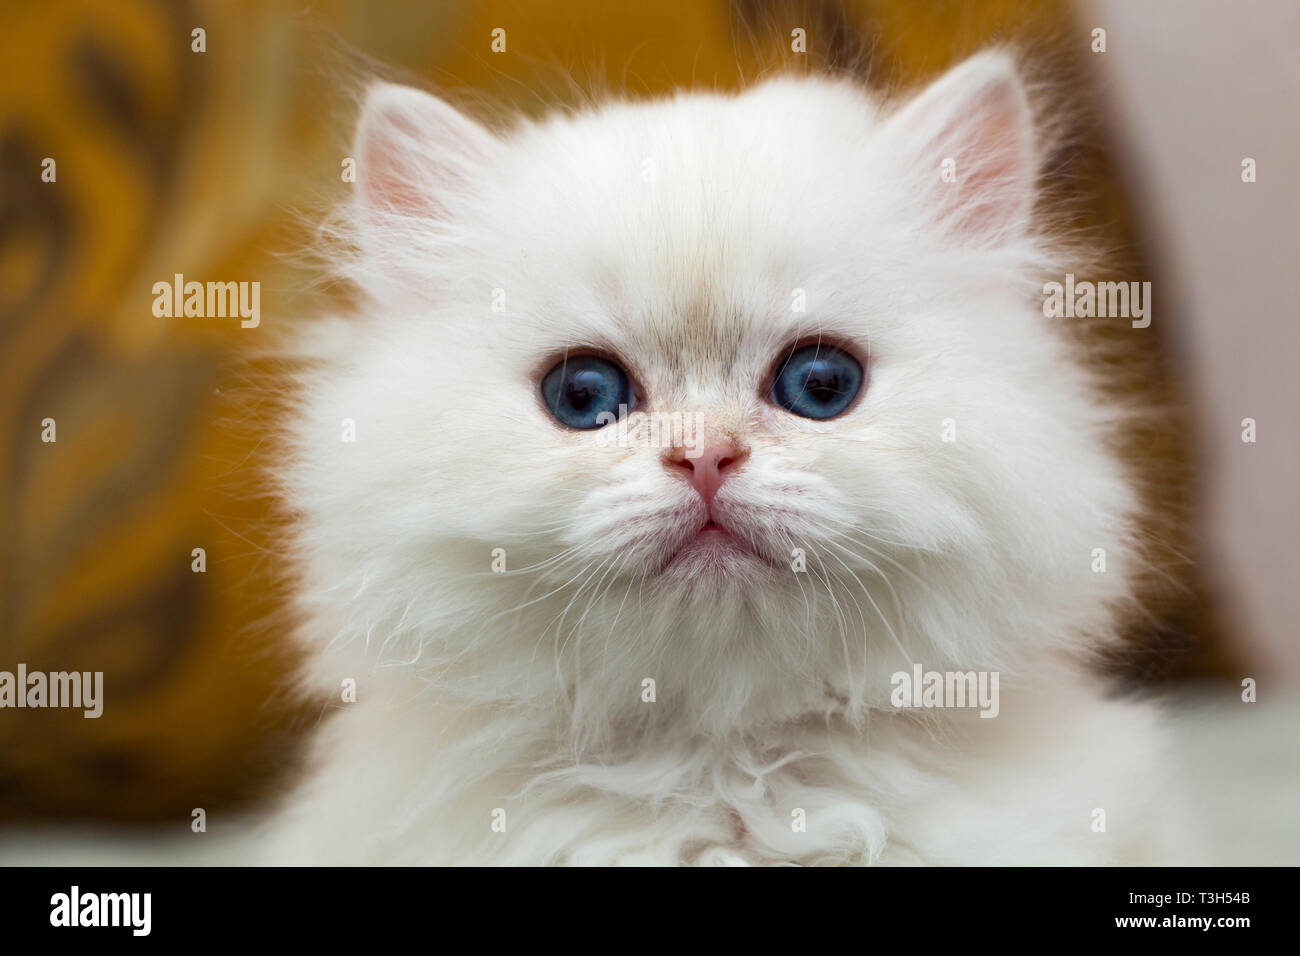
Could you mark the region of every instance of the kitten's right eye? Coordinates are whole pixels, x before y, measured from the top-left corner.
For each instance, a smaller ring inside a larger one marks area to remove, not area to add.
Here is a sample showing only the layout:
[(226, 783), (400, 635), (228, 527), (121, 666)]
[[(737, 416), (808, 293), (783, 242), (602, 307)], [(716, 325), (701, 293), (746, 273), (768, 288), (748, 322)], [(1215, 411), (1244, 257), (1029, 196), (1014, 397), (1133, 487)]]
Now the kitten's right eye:
[(589, 430), (599, 428), (622, 416), (632, 406), (632, 391), (629, 377), (623, 369), (610, 360), (594, 355), (567, 356), (544, 376), (541, 383), (542, 396), (547, 408), (559, 422), (574, 429)]

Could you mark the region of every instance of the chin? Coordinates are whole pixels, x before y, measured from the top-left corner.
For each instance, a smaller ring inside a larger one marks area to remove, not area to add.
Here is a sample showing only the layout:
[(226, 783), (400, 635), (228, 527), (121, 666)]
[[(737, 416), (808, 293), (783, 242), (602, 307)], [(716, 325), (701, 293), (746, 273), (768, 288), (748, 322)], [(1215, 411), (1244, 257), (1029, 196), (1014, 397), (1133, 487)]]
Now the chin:
[(659, 573), (660, 580), (667, 584), (694, 592), (731, 593), (775, 585), (775, 566), (734, 533), (711, 523), (671, 554)]

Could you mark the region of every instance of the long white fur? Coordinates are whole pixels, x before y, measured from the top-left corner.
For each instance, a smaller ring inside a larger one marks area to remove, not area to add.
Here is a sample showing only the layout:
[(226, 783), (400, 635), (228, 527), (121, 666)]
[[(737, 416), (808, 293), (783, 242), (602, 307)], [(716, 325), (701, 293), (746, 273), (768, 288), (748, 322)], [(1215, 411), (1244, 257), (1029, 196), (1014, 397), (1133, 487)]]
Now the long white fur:
[[(960, 65), (909, 104), (890, 110), (850, 83), (825, 79), (772, 79), (738, 96), (694, 94), (549, 117), (494, 135), (428, 94), (383, 84), (372, 90), (360, 118), (358, 199), (344, 217), (341, 268), (362, 293), (356, 316), (311, 327), (285, 498), (294, 510), (309, 687), (337, 699), (347, 678), (359, 689), (322, 727), (309, 775), (271, 827), (268, 857), (278, 862), (569, 863), (1170, 862), (1178, 817), (1152, 780), (1162, 741), (1153, 712), (1106, 696), (1087, 668), (1132, 596), (1134, 489), (1107, 442), (1127, 412), (1088, 374), (1041, 308), (1041, 284), (1068, 267), (1033, 213), (1039, 146), (1029, 103), (1009, 57), (989, 52)], [(563, 350), (593, 346), (619, 356), (643, 387), (647, 411), (697, 413), (752, 451), (718, 496), (771, 567), (734, 576), (656, 573), (668, 549), (701, 520), (696, 494), (661, 465), (662, 449), (612, 446), (555, 424), (537, 399), (538, 377)], [(870, 357), (864, 399), (844, 417), (822, 423), (792, 416), (763, 400), (763, 378), (795, 341), (820, 334), (853, 344)], [(1000, 716), (988, 721), (972, 710), (895, 711), (889, 676), (918, 662), (927, 670), (1001, 672)], [(792, 548), (807, 552), (807, 573), (788, 571)], [(958, 182), (943, 182), (942, 160), (953, 158)], [(1106, 572), (1093, 571), (1094, 548), (1106, 549)], [(355, 421), (355, 443), (340, 440), (343, 420)], [(506, 572), (491, 571), (495, 548), (504, 549)]]

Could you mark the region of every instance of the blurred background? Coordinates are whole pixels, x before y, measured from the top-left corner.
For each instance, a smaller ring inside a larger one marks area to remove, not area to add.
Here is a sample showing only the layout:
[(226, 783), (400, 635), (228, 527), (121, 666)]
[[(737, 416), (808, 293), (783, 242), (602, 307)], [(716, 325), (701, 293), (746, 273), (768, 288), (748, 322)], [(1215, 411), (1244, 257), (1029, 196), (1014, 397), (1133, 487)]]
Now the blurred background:
[[(283, 779), (316, 715), (289, 706), (281, 687), (293, 660), (286, 643), (274, 509), (257, 480), (274, 415), (263, 407), (246, 353), (258, 335), (311, 313), (322, 297), (300, 252), (310, 245), (310, 211), (344, 197), (339, 167), (349, 144), (349, 95), (371, 70), (525, 113), (579, 100), (583, 88), (650, 95), (683, 86), (734, 87), (772, 65), (838, 64), (883, 87), (912, 86), (988, 43), (1021, 43), (1084, 89), (1086, 131), (1057, 172), (1083, 199), (1081, 217), (1120, 250), (1124, 277), (1154, 278), (1155, 333), (1145, 339), (1151, 376), (1190, 409), (1185, 438), (1197, 483), (1167, 489), (1192, 514), (1196, 609), (1175, 621), (1188, 646), (1143, 677), (1184, 701), (1182, 765), (1152, 771), (1183, 775), (1217, 824), (1223, 862), (1300, 862), (1293, 794), (1300, 783), (1296, 565), (1300, 331), (1292, 313), (1300, 202), (1296, 4), (1283, 0), (1173, 2), (774, 0), (332, 0), (54, 0), (40, 4), (0, 0), (0, 669), (105, 671), (106, 712), (96, 721), (69, 710), (0, 710), (0, 823), (25, 833), (39, 823), (131, 821), (189, 828), (191, 810), (253, 807)], [(152, 285), (178, 273), (197, 280), (260, 280), (262, 327), (243, 330), (237, 320), (155, 318)], [(807, 57), (789, 51), (791, 28), (807, 30)], [(1258, 681), (1260, 703), (1241, 703), (1242, 678)], [(1258, 441), (1242, 443), (1242, 419), (1256, 419)], [(491, 52), (493, 29), (507, 30), (507, 52)], [(45, 418), (57, 421), (57, 443), (41, 441)], [(1245, 157), (1256, 160), (1257, 181), (1241, 181)], [(192, 571), (193, 548), (205, 549), (206, 571)], [(55, 181), (40, 179), (45, 159), (55, 160)], [(1106, 52), (1094, 52), (1096, 28), (1106, 30)]]

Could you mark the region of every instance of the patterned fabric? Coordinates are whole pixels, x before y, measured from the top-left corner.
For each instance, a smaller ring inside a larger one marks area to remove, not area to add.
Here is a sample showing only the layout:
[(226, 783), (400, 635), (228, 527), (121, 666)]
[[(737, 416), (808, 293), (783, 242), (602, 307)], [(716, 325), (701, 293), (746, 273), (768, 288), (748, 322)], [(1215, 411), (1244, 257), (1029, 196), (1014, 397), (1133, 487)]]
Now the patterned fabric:
[[(191, 808), (219, 806), (260, 793), (293, 752), (290, 742), (315, 716), (293, 712), (277, 694), (289, 666), (277, 591), (285, 569), (270, 549), (276, 522), (255, 475), (267, 437), (240, 352), (310, 305), (294, 254), (307, 243), (301, 207), (338, 198), (348, 133), (344, 92), (369, 58), (448, 89), (464, 88), (521, 110), (579, 97), (578, 87), (656, 93), (685, 83), (729, 87), (777, 62), (800, 63), (789, 48), (792, 27), (807, 30), (808, 62), (839, 62), (882, 84), (919, 81), (990, 40), (1030, 35), (1062, 48), (1085, 45), (1086, 30), (1068, 34), (1062, 3), (815, 1), (787, 6), (762, 0), (659, 0), (611, 4), (602, 0), (393, 0), (314, 3), (229, 0), (58, 0), (7, 4), (0, 16), (0, 444), (0, 669), (105, 671), (105, 716), (90, 721), (74, 710), (0, 710), (0, 816), (97, 816), (188, 821)], [(179, 274), (200, 281), (261, 281), (262, 325), (252, 330), (226, 318), (157, 318), (151, 286)], [(1091, 216), (1115, 231), (1122, 207), (1101, 153), (1080, 150), (1059, 158), (1058, 176), (1095, 200)], [(494, 28), (506, 29), (506, 53), (489, 50)], [(195, 548), (205, 549), (206, 571), (192, 570)], [(54, 182), (41, 180), (46, 158), (54, 160)], [(55, 420), (55, 442), (43, 441), (46, 419)], [(194, 49), (197, 28), (205, 30), (203, 52)]]

